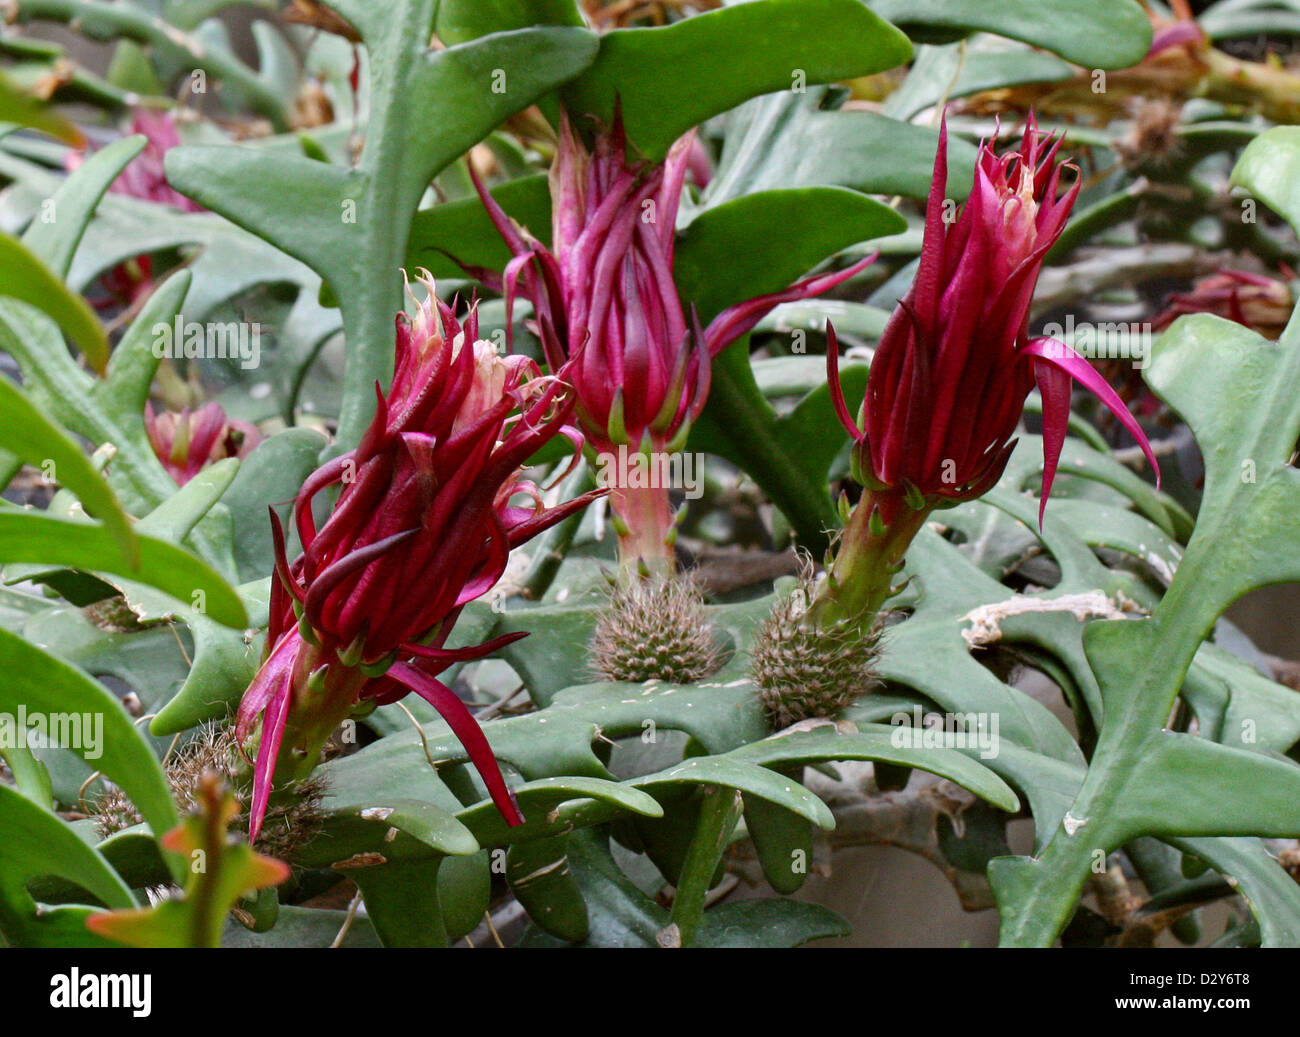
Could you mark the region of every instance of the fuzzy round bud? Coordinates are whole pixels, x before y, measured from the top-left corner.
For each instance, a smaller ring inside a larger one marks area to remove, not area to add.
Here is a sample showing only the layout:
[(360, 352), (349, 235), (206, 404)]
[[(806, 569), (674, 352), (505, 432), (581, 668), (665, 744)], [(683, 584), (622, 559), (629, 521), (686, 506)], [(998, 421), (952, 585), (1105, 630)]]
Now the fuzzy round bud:
[[(239, 753), (233, 727), (211, 724), (200, 729), (194, 737), (165, 761), (164, 773), (178, 808), (183, 815), (199, 809), (199, 787), (203, 775), (210, 772), (217, 773), (245, 805), (251, 800), (253, 773)], [(292, 792), (271, 805), (254, 846), (257, 851), (290, 862), (299, 847), (304, 846), (319, 834), (324, 820), (321, 803), (327, 790), (327, 780), (318, 773), (294, 785)], [(94, 821), (98, 835), (103, 838), (143, 822), (142, 815), (122, 790), (106, 782), (106, 789), (95, 802)], [(232, 824), (232, 830), (247, 836), (249, 816), (245, 810)]]
[(603, 680), (637, 682), (655, 679), (681, 684), (702, 679), (717, 670), (723, 658), (706, 615), (700, 590), (690, 578), (677, 577), (664, 580), (640, 580), (613, 590), (609, 606), (598, 619), (591, 645), (592, 667)]
[(810, 571), (806, 571), (791, 592), (779, 600), (765, 621), (752, 652), (751, 675), (773, 729), (780, 730), (805, 719), (832, 717), (879, 685), (875, 669), (880, 647), (881, 627), (879, 620), (864, 637), (859, 624), (846, 620), (820, 626), (807, 621), (808, 604), (814, 599), (815, 588)]

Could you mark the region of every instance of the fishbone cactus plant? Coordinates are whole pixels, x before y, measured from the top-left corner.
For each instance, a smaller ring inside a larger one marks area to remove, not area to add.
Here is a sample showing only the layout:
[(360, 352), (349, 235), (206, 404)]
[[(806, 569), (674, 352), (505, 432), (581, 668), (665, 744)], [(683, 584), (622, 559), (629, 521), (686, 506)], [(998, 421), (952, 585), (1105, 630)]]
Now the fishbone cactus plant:
[[(250, 54), (220, 0), (9, 0), (0, 37), (0, 563), (0, 943), (17, 946), (476, 946), (789, 946), (866, 932), (802, 888), (817, 861), (843, 882), (838, 850), (875, 843), (907, 848), (938, 867), (967, 909), (997, 907), (1001, 943), (1300, 945), (1300, 702), (1286, 675), (1222, 614), (1262, 585), (1299, 582), (1300, 346), (1287, 281), (1300, 257), (1300, 135), (1284, 126), (1289, 72), (1218, 48), (1245, 5), (1265, 32), (1296, 32), (1270, 5), (1215, 4), (1194, 28), (1128, 0), (769, 0), (717, 5), (438, 0), (257, 3)], [(1122, 355), (1097, 356), (1083, 333), (1124, 305), (1161, 331)], [(678, 481), (600, 486), (600, 455), (623, 447)], [(113, 47), (104, 74), (38, 32), (50, 19)], [(808, 634), (839, 602), (853, 621), (829, 640)], [(1008, 826), (1029, 819), (1033, 846), (1013, 854)]]

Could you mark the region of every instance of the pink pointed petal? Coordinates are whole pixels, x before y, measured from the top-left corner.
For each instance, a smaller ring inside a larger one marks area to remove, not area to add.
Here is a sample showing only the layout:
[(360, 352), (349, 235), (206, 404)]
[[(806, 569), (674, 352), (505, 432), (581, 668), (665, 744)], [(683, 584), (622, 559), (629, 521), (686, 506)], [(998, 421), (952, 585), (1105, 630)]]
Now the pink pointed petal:
[(257, 716), (264, 710), (279, 687), (279, 678), (291, 667), (299, 639), (296, 626), (287, 633), (276, 643), (241, 699), (236, 718), (236, 738), (241, 744), (251, 732)]
[(582, 459), (582, 453), (585, 442), (585, 438), (579, 429), (571, 425), (562, 425), (559, 430), (559, 434), (565, 437), (574, 448), (568, 465), (556, 476), (547, 483), (545, 489), (550, 489), (558, 485), (574, 471)]
[[(921, 309), (927, 314), (933, 312), (942, 289), (942, 266), (947, 230), (944, 218), (944, 207), (946, 199), (948, 139), (945, 107), (942, 116), (930, 191), (928, 196), (921, 259), (915, 281), (914, 294)], [(978, 184), (978, 170), (975, 178)]]
[(419, 529), (409, 529), (384, 538), (376, 542), (354, 550), (319, 573), (307, 593), (304, 608), (309, 620), (317, 616), (331, 592), (348, 577), (361, 570), (388, 551), (418, 534)]
[(798, 281), (782, 291), (763, 295), (728, 308), (712, 320), (705, 332), (705, 343), (711, 356), (716, 356), (722, 349), (749, 331), (773, 309), (783, 303), (815, 297), (856, 275), (878, 258), (878, 251), (842, 270), (811, 276)]
[(515, 256), (506, 266), (502, 278), (502, 289), (506, 310), (505, 316), (508, 348), (512, 345), (512, 336), (514, 304), (518, 294), (518, 284), (520, 276), (528, 274), (530, 265), (536, 257), (536, 253), (530, 251)]
[(465, 263), (459, 257), (444, 249), (438, 248), (434, 250), (445, 256), (457, 265), (463, 271), (491, 291), (501, 293), (505, 290), (501, 273), (484, 266)]
[(710, 356), (705, 345), (704, 331), (701, 325), (696, 307), (692, 304), (690, 310), (691, 328), (690, 332), (695, 353), (696, 377), (686, 412), (687, 420), (693, 423), (698, 418), (707, 402), (711, 386), (712, 369)]
[(404, 644), (400, 651), (449, 666), (455, 663), (473, 661), (486, 657), (499, 649), (528, 636), (528, 632), (520, 631), (499, 636), (481, 644), (454, 649), (437, 648), (413, 644)]
[(466, 166), (473, 185), (481, 200), (495, 228), (516, 255), (531, 250), (517, 226), (491, 194), (480, 178), (472, 162), (467, 162)]
[(296, 600), (301, 603), (305, 600), (305, 592), (297, 580), (292, 577), (286, 555), (286, 545), (283, 527), (278, 515), (273, 507), (267, 506), (271, 523), (275, 564), (276, 572), (284, 588), (291, 593)]
[(340, 480), (345, 470), (345, 465), (348, 460), (354, 460), (354, 454), (347, 454), (334, 459), (321, 466), (304, 481), (295, 503), (295, 517), (300, 538), (304, 551), (310, 548), (317, 534), (317, 530), (311, 506), (314, 496), (326, 487)]
[[(1029, 343), (1024, 352), (1035, 359), (1035, 371), (1041, 387), (1043, 376), (1037, 373), (1045, 366), (1051, 366), (1064, 372), (1068, 377), (1076, 379), (1103, 402), (1139, 445), (1156, 475), (1157, 490), (1161, 485), (1161, 475), (1158, 463), (1147, 438), (1140, 425), (1117, 394), (1088, 361), (1062, 342), (1046, 338), (1039, 338)], [(1044, 396), (1044, 426), (1046, 430), (1048, 403)], [(1060, 419), (1063, 423), (1068, 417), (1068, 397), (1065, 402), (1065, 415)]]
[(288, 714), (291, 694), (292, 669), (287, 669), (279, 677), (279, 682), (267, 704), (263, 720), (262, 731), (255, 768), (253, 797), (250, 809), (250, 822), (249, 840), (250, 844), (256, 841), (267, 810), (275, 767), (280, 750)]
[(457, 595), (455, 605), (459, 607), (481, 596), (493, 587), (504, 573), (508, 560), (511, 547), (508, 534), (497, 515), (490, 514), (487, 529), (487, 556), (481, 564), (478, 575), (463, 586)]
[(1072, 382), (1071, 374), (1041, 359), (1034, 359), (1034, 374), (1041, 395), (1044, 462), (1040, 493), (1040, 532), (1042, 527), (1047, 502), (1055, 476), (1068, 427)]
[(1206, 38), (1202, 29), (1193, 21), (1180, 20), (1157, 29), (1154, 34), (1152, 44), (1147, 56), (1149, 58), (1171, 47), (1190, 44), (1198, 47), (1205, 44)]
[(208, 461), (213, 449), (226, 426), (226, 416), (222, 408), (213, 401), (200, 409), (194, 417), (189, 439), (187, 459), (188, 465), (195, 473)]
[(399, 663), (389, 668), (388, 675), (406, 685), (427, 701), (442, 716), (464, 748), (487, 787), (493, 801), (509, 826), (516, 827), (524, 823), (513, 792), (507, 787), (498, 765), (485, 736), (464, 702), (442, 683), (408, 664)]
[(584, 508), (593, 501), (610, 493), (609, 487), (601, 487), (587, 492), (580, 496), (539, 513), (535, 517), (526, 520), (512, 527), (509, 531), (511, 545), (516, 546), (543, 531), (553, 526), (575, 512)]
[(837, 337), (833, 325), (828, 319), (826, 327), (827, 343), (827, 361), (828, 387), (835, 411), (845, 429), (856, 442), (861, 439), (862, 431), (858, 428), (849, 411), (843, 392), (838, 369), (839, 354)]

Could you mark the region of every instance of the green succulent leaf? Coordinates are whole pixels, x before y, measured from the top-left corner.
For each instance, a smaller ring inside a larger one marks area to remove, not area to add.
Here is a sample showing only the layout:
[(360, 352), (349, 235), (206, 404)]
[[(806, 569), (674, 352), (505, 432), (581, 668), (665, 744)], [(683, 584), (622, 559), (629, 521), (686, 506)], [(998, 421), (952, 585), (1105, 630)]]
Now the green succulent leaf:
[(1121, 69), (1138, 63), (1146, 54), (1151, 42), (1151, 25), (1141, 7), (1130, 0), (1104, 0), (1080, 6), (1063, 0), (1005, 0), (994, 5), (978, 0), (866, 0), (869, 7), (882, 17), (910, 30), (920, 26), (930, 30), (987, 31), (1042, 47), (1086, 68)]
[[(503, 270), (513, 256), (509, 248), (495, 228), (480, 200), (476, 197), (441, 204), (418, 211), (414, 217), (404, 266), (409, 273), (425, 267), (435, 276), (456, 278), (465, 276), (460, 264)], [(551, 209), (549, 188), (546, 175), (533, 175), (504, 182), (491, 189), (491, 193), (508, 215), (544, 244), (550, 245)]]
[(442, 0), (438, 7), (435, 23), (435, 31), (442, 40), (452, 45), (468, 41), (495, 31), (520, 29), (536, 25), (553, 25), (575, 27), (584, 27), (584, 21), (574, 0)]
[(744, 948), (786, 948), (797, 947), (814, 940), (850, 936), (851, 928), (845, 919), (821, 905), (775, 898), (741, 901), (721, 904), (705, 912), (700, 932), (695, 942), (697, 947)]
[[(104, 330), (90, 306), (79, 296), (70, 291), (61, 280), (20, 241), (0, 232), (0, 262), (6, 271), (2, 295), (27, 304), (48, 315), (81, 350), (93, 367), (102, 372), (107, 363), (109, 348)], [(14, 311), (13, 304), (1, 303), (6, 311)]]
[(537, 926), (546, 933), (567, 943), (578, 943), (586, 939), (590, 931), (590, 921), (585, 900), (568, 863), (568, 840), (562, 836), (512, 846), (507, 856), (506, 876), (512, 892)]
[[(371, 54), (383, 54), (384, 75), (372, 81), (368, 135), (373, 140), (402, 141), (402, 146), (365, 148), (358, 165), (347, 169), (304, 158), (233, 147), (173, 148), (166, 160), (168, 178), (179, 189), (309, 265), (321, 275), (339, 302), (349, 348), (338, 439), (342, 450), (358, 442), (374, 408), (373, 383), (386, 384), (392, 372), (392, 316), (402, 308), (400, 269), (414, 212), (431, 179), (496, 126), (585, 68), (595, 55), (596, 39), (582, 28), (542, 27), (494, 34), (435, 51), (426, 47), (435, 5), (432, 0), (403, 0), (377, 8), (342, 2), (334, 7), (358, 29)], [(281, 217), (287, 208), (301, 215), (290, 222)]]
[(0, 446), (12, 452), (23, 461), (40, 468), (50, 478), (59, 482), (77, 494), (86, 511), (100, 520), (113, 534), (129, 558), (135, 558), (136, 536), (128, 517), (111, 489), (77, 444), (45, 417), (8, 380), (0, 380)]
[[(1095, 848), (1111, 849), (1136, 834), (1154, 830), (1168, 838), (1300, 832), (1294, 796), (1276, 800), (1262, 794), (1264, 789), (1288, 790), (1300, 779), (1300, 769), (1293, 761), (1165, 731), (1165, 720), (1203, 641), (1226, 606), (1255, 587), (1300, 579), (1294, 547), (1300, 532), (1300, 476), (1289, 464), (1300, 429), (1300, 405), (1294, 390), (1300, 379), (1294, 320), (1276, 345), (1235, 324), (1208, 315), (1182, 319), (1157, 340), (1146, 374), (1150, 386), (1192, 427), (1206, 462), (1205, 488), (1195, 529), (1176, 573), (1154, 613), (1145, 621), (1089, 623), (1082, 641), (1104, 705), (1096, 753), (1061, 825), (1037, 857), (995, 860), (989, 873), (1003, 914), (1003, 941), (1013, 944), (1049, 943), (1064, 925), (1086, 879), (1088, 858)], [(1300, 218), (1292, 188), (1300, 160), (1295, 131), (1283, 130), (1264, 135), (1242, 155), (1234, 179), (1293, 220)]]
[(272, 84), (237, 58), (227, 42), (212, 32), (190, 32), (197, 23), (187, 24), (184, 29), (163, 19), (145, 5), (110, 3), (99, 0), (24, 0), (15, 10), (15, 16), (23, 21), (34, 19), (51, 19), (66, 22), (92, 40), (132, 40), (153, 50), (160, 59), (179, 71), (200, 69), (216, 80), (226, 84), (252, 107), (282, 129), (288, 124), (288, 99), (277, 91)]
[(821, 187), (796, 190), (774, 190), (755, 193), (706, 209), (678, 236), (674, 265), (675, 278), (684, 306), (694, 305), (705, 323), (731, 304), (783, 289), (832, 254), (856, 243), (899, 232), (907, 227), (903, 218), (882, 203), (846, 188)]
[(54, 219), (34, 219), (22, 237), (24, 245), (57, 275), (66, 278), (69, 273), (73, 257), (96, 207), (110, 186), (127, 166), (144, 148), (146, 141), (143, 136), (133, 135), (112, 143), (89, 156), (50, 198), (47, 211), (53, 213)]
[(536, 780), (513, 789), (526, 824), (513, 828), (508, 827), (493, 803), (480, 803), (460, 813), (458, 817), (483, 845), (498, 845), (549, 838), (551, 833), (567, 832), (575, 827), (585, 827), (627, 812), (651, 817), (662, 817), (662, 809), (654, 798), (635, 788), (597, 778), (557, 777)]
[[(867, 193), (925, 199), (930, 188), (938, 142), (938, 131), (873, 112), (838, 107), (842, 101), (825, 86), (798, 93), (784, 91), (751, 100), (727, 116), (721, 157), (717, 171), (700, 201), (706, 206), (718, 205), (754, 192), (824, 186), (843, 186)], [(963, 201), (973, 180), (976, 148), (953, 133), (948, 142), (949, 180), (955, 201)]]
[[(692, 17), (661, 28), (615, 30), (603, 36), (596, 62), (563, 90), (564, 104), (575, 116), (593, 115), (610, 124), (618, 103), (631, 141), (651, 160), (662, 159), (673, 142), (693, 127), (755, 96), (874, 73), (901, 64), (911, 58), (911, 47), (904, 35), (871, 13), (859, 0), (761, 0)], [(717, 55), (726, 52), (737, 58), (719, 66)]]
[(475, 854), (480, 848), (470, 829), (446, 811), (431, 803), (383, 797), (384, 805), (339, 807), (331, 810), (321, 835), (299, 851), (303, 865), (311, 867), (334, 866), (338, 871), (363, 866), (362, 859), (368, 855), (379, 855), (386, 861), (422, 860), (441, 856)]
[(0, 121), (31, 127), (56, 137), (71, 145), (80, 145), (84, 139), (80, 131), (54, 109), (28, 94), (6, 76), (0, 74)]
[(174, 826), (177, 812), (157, 757), (117, 698), (77, 668), (46, 653), (17, 636), (0, 629), (0, 663), (10, 676), (0, 688), (0, 703), (5, 713), (16, 720), (21, 707), (31, 716), (39, 714), (79, 721), (74, 731), (91, 724), (101, 737), (92, 739), (83, 731), (80, 745), (65, 746), (119, 785), (157, 832)]
[(217, 622), (243, 630), (247, 625), (247, 613), (237, 594), (216, 571), (186, 551), (146, 535), (137, 538), (138, 556), (129, 555), (106, 527), (33, 513), (0, 510), (0, 555), (10, 562), (45, 563), (120, 577), (158, 589), (175, 600), (192, 604), (201, 597), (207, 615)]
[(164, 848), (186, 860), (190, 872), (183, 897), (164, 900), (153, 907), (118, 910), (90, 917), (85, 924), (96, 935), (129, 946), (164, 948), (218, 947), (227, 916), (239, 898), (252, 891), (270, 888), (289, 878), (289, 867), (276, 859), (255, 853), (245, 842), (229, 840), (227, 827), (239, 811), (233, 796), (213, 778), (200, 786), (200, 811), (163, 835), (161, 842)]
[(981, 38), (982, 46), (977, 47), (965, 43), (939, 47), (921, 47), (903, 85), (888, 97), (883, 112), (894, 119), (907, 120), (915, 117), (928, 108), (985, 91), (1032, 83), (1047, 83), (1072, 79), (1079, 73), (1072, 65), (1041, 51), (1004, 43), (995, 39)]
[(4, 828), (6, 852), (0, 866), (0, 932), (11, 945), (34, 946), (85, 947), (105, 944), (85, 931), (84, 920), (92, 911), (77, 906), (39, 907), (26, 889), (29, 881), (42, 876), (56, 876), (75, 884), (84, 894), (110, 908), (133, 909), (136, 902), (129, 888), (96, 850), (85, 843), (67, 823), (9, 786), (0, 784), (0, 824)]

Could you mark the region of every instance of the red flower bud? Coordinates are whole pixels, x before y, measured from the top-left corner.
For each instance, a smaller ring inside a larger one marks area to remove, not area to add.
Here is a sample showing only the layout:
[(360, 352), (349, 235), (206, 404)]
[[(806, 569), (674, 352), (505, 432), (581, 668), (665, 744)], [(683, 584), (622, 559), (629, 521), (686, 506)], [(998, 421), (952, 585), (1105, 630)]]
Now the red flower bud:
[[(1164, 331), (1180, 316), (1197, 313), (1210, 313), (1246, 326), (1273, 340), (1278, 339), (1290, 318), (1295, 302), (1287, 282), (1267, 276), (1234, 269), (1226, 269), (1198, 280), (1191, 292), (1171, 294), (1167, 307), (1152, 319), (1151, 326), (1154, 332)], [(1285, 273), (1290, 277), (1294, 276), (1289, 270)]]
[[(164, 158), (167, 152), (181, 143), (173, 117), (169, 112), (139, 109), (132, 116), (130, 132), (146, 136), (146, 146), (110, 186), (110, 192), (140, 199), (174, 206), (186, 212), (204, 212), (202, 206), (178, 192), (168, 183), (164, 171)], [(64, 165), (71, 172), (78, 168), (85, 159), (80, 152), (69, 152)]]
[(250, 423), (229, 418), (217, 403), (210, 402), (197, 411), (165, 412), (156, 415), (151, 404), (146, 403), (145, 425), (151, 445), (166, 469), (179, 486), (183, 486), (208, 465), (229, 457), (245, 458), (262, 440), (262, 434)]
[[(304, 552), (290, 564), (274, 512), (278, 577), (273, 586), (267, 659), (240, 705), (237, 730), (242, 742), (263, 714), (262, 737), (255, 774), (252, 832), (262, 823), (274, 775), (288, 777), (314, 766), (324, 740), (361, 702), (389, 703), (413, 690), (435, 705), (465, 746), (504, 816), (513, 824), (522, 822), (481, 731), (460, 699), (434, 678), (451, 663), (480, 658), (521, 634), (469, 648), (449, 650), (443, 647), (464, 605), (488, 591), (503, 574), (511, 548), (581, 508), (603, 491), (595, 491), (553, 508), (544, 508), (538, 488), (521, 478), (521, 465), (556, 433), (566, 435), (580, 449), (582, 437), (569, 424), (573, 403), (570, 387), (556, 377), (542, 377), (531, 359), (499, 356), (490, 343), (477, 341), (477, 317), (472, 310), (463, 327), (426, 278), (429, 295), (413, 320), (398, 315), (396, 369), (389, 395), (380, 394), (376, 416), (358, 448), (321, 466), (304, 484), (295, 503), (295, 521)], [(341, 489), (328, 520), (317, 530), (312, 508), (318, 493), (337, 484)], [(521, 495), (530, 499), (525, 507), (512, 502)]]
[[(673, 276), (677, 216), (688, 168), (698, 180), (708, 178), (692, 132), (677, 141), (662, 164), (630, 161), (620, 115), (610, 128), (597, 127), (594, 148), (589, 152), (565, 116), (557, 156), (550, 175), (552, 203), (552, 250), (548, 250), (510, 220), (470, 169), (483, 204), (514, 255), (502, 274), (474, 267), (469, 271), (505, 296), (508, 322), (516, 293), (521, 292), (533, 303), (533, 324), (552, 370), (567, 369), (577, 397), (575, 413), (594, 454), (614, 457), (620, 446), (649, 455), (679, 451), (708, 397), (712, 358), (780, 303), (817, 295), (859, 272), (874, 256), (841, 271), (807, 278), (784, 290), (728, 308), (704, 329), (686, 317)], [(611, 495), (625, 571), (671, 572), (676, 527), (666, 487), (638, 488), (615, 485)]]
[(589, 153), (566, 118), (562, 122), (557, 158), (550, 175), (552, 202), (552, 252), (512, 223), (475, 176), (482, 202), (516, 257), (501, 276), (475, 268), (474, 273), (506, 295), (508, 308), (520, 286), (533, 305), (536, 325), (552, 369), (569, 364), (578, 401), (576, 411), (587, 439), (599, 452), (612, 452), (620, 445), (651, 450), (678, 450), (707, 399), (711, 358), (780, 303), (819, 294), (858, 272), (870, 259), (842, 271), (800, 281), (788, 289), (725, 310), (704, 330), (689, 327), (675, 284), (673, 267), (677, 215), (689, 165), (698, 164), (693, 130), (675, 144), (662, 164), (629, 161), (621, 119), (617, 115), (612, 128), (597, 130), (594, 149)]
[(842, 421), (856, 441), (855, 468), (869, 488), (879, 491), (883, 522), (889, 525), (904, 500), (923, 508), (980, 497), (998, 481), (1010, 456), (1025, 400), (1036, 380), (1042, 394), (1045, 453), (1042, 500), (1045, 505), (1065, 435), (1072, 379), (1077, 378), (1102, 399), (1139, 441), (1158, 474), (1158, 468), (1140, 427), (1096, 370), (1063, 343), (1047, 339), (1029, 340), (1029, 307), (1044, 257), (1061, 233), (1079, 190), (1078, 181), (1058, 198), (1061, 165), (1055, 161), (1059, 142), (1041, 140), (1031, 113), (1020, 150), (998, 158), (988, 141), (980, 148), (972, 193), (957, 217), (946, 198), (946, 121), (941, 133), (918, 272), (912, 287), (886, 326), (872, 363), (860, 421), (850, 418), (839, 383), (834, 328), (829, 329), (828, 367), (833, 398)]
[[(147, 137), (145, 148), (122, 172), (109, 187), (109, 192), (172, 206), (188, 213), (205, 212), (203, 207), (176, 191), (167, 181), (164, 170), (164, 159), (167, 151), (181, 143), (173, 117), (170, 112), (139, 109), (132, 115), (131, 132)], [(94, 303), (101, 308), (114, 302), (129, 306), (150, 293), (154, 285), (151, 259), (147, 254), (122, 263), (102, 275), (100, 281), (112, 299)], [(66, 154), (64, 165), (69, 173), (78, 169), (85, 160), (83, 152), (73, 150)]]

